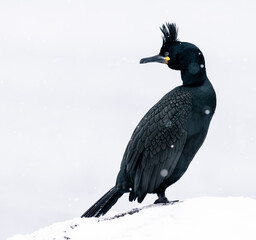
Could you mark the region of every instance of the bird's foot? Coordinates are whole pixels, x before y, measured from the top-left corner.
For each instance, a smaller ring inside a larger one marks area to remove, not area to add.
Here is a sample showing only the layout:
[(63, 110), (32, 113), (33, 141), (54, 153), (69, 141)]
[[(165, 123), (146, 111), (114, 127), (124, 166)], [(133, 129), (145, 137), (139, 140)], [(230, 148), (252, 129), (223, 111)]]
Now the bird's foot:
[(165, 197), (160, 197), (162, 198), (158, 198), (154, 203), (155, 204), (160, 204), (158, 203), (167, 204), (171, 202)]
[(160, 203), (165, 204), (172, 204), (170, 205), (180, 202), (179, 200), (174, 200), (170, 201), (165, 197), (163, 197), (158, 199), (153, 203), (156, 204)]

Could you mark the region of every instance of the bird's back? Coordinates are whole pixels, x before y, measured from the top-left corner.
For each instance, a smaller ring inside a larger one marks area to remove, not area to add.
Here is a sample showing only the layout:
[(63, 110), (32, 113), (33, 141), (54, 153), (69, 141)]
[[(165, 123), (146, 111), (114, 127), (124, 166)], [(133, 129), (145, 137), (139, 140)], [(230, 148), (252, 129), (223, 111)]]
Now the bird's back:
[(139, 202), (142, 201), (146, 193), (153, 193), (167, 187), (178, 180), (186, 170), (189, 164), (205, 139), (211, 118), (214, 112), (216, 103), (214, 91), (209, 81), (205, 81), (201, 86), (191, 87), (180, 86), (176, 88), (168, 93), (146, 113), (134, 131), (126, 149), (122, 162), (116, 185), (120, 188), (124, 190), (133, 192), (133, 198), (129, 200), (134, 200), (138, 197)]
[(164, 181), (166, 179), (171, 176), (178, 162), (187, 138), (187, 132), (186, 128), (187, 120), (191, 114), (192, 104), (192, 99), (190, 93), (181, 86), (176, 88), (168, 93), (156, 104), (150, 109), (142, 119), (134, 131), (126, 149), (122, 162), (116, 185), (120, 188), (125, 190), (132, 189), (133, 195), (133, 200), (138, 197), (138, 201), (141, 202), (147, 193), (153, 193)]

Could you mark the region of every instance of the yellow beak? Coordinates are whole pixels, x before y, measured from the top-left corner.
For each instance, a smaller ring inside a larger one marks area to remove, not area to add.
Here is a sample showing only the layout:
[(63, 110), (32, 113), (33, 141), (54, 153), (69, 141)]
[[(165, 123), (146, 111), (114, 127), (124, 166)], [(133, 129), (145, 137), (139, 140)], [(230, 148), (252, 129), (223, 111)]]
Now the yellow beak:
[(166, 64), (168, 64), (168, 63), (170, 59), (170, 57), (168, 56), (164, 58)]

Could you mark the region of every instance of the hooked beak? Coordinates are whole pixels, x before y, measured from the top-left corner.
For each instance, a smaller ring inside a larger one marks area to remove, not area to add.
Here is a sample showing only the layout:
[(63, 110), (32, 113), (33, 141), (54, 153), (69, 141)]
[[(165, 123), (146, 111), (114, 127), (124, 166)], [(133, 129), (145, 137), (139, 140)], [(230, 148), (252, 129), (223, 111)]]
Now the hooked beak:
[(168, 64), (168, 62), (170, 59), (170, 57), (169, 56), (165, 57), (164, 57), (160, 55), (155, 55), (157, 56), (147, 57), (149, 58), (144, 58), (140, 60), (140, 64), (142, 64), (150, 62), (155, 62)]

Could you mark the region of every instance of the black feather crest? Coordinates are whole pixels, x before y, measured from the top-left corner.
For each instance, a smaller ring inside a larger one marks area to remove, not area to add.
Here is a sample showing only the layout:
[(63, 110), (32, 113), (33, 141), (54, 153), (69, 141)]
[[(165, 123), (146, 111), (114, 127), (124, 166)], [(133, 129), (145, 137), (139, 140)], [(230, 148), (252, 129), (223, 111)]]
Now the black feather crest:
[(159, 29), (161, 30), (163, 34), (162, 39), (163, 37), (163, 44), (174, 42), (178, 42), (178, 37), (177, 39), (178, 33), (178, 28), (177, 28), (175, 23), (166, 23), (166, 25), (163, 24), (162, 28)]

